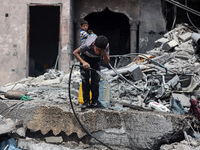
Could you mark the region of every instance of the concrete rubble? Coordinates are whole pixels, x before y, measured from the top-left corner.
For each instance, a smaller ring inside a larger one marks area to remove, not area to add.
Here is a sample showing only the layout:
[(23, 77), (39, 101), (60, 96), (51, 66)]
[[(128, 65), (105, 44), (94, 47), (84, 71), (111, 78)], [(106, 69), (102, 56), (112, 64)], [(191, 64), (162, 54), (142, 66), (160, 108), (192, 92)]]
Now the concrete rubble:
[[(109, 83), (111, 92), (109, 107), (98, 109), (93, 108), (82, 111), (80, 107), (79, 98), (80, 76), (79, 67), (75, 67), (72, 73), (70, 92), (73, 106), (77, 116), (84, 127), (98, 139), (108, 146), (107, 147), (96, 140), (86, 133), (77, 120), (72, 109), (69, 96), (69, 74), (53, 69), (48, 70), (45, 74), (37, 77), (29, 77), (14, 83), (10, 83), (0, 87), (0, 142), (6, 139), (2, 137), (14, 137), (17, 142), (19, 149), (26, 149), (30, 150), (39, 149), (54, 149), (58, 150), (83, 149), (109, 149), (109, 146), (113, 149), (156, 149), (164, 150), (175, 149), (200, 149), (199, 120), (189, 113), (191, 105), (189, 99), (194, 99), (199, 100), (200, 94), (200, 65), (198, 41), (192, 37), (193, 30), (184, 24), (178, 26), (164, 35), (165, 36), (155, 41), (155, 48), (149, 51), (145, 54), (130, 54), (119, 56), (113, 56), (115, 63), (107, 69), (103, 68), (100, 76)], [(180, 107), (176, 110), (175, 104)], [(124, 61), (128, 59), (133, 61)]]

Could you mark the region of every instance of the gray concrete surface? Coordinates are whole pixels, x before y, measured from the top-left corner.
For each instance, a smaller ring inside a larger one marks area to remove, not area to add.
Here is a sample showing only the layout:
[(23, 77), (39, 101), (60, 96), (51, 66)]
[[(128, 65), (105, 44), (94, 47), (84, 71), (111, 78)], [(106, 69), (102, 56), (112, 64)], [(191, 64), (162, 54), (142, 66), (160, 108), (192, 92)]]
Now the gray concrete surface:
[[(188, 116), (184, 115), (177, 115), (169, 113), (160, 113), (140, 111), (136, 111), (128, 109), (125, 111), (120, 111), (122, 112), (106, 109), (89, 109), (84, 111), (76, 111), (78, 117), (87, 130), (93, 134), (96, 138), (102, 141), (111, 147), (125, 148), (134, 149), (158, 149), (163, 143), (167, 143), (175, 139), (180, 138), (180, 133), (182, 133), (186, 124), (187, 126), (186, 117), (188, 120)], [(35, 103), (30, 101), (31, 102), (24, 102), (23, 105), (16, 107), (10, 111), (8, 117), (14, 120), (16, 119), (23, 120), (23, 124), (25, 128), (29, 129), (32, 133), (39, 131), (45, 136), (48, 132), (53, 131), (54, 136), (58, 135), (62, 132), (69, 136), (76, 133), (79, 139), (82, 139), (83, 137), (87, 138), (88, 143), (92, 145), (100, 144), (93, 139), (86, 136), (87, 135), (81, 127), (75, 118), (74, 115), (68, 105), (53, 105), (49, 103), (43, 104), (39, 103)], [(2, 111), (9, 106), (14, 103), (19, 102), (18, 100), (6, 101), (2, 100), (4, 101), (0, 101), (0, 111)], [(22, 142), (20, 145), (23, 146)], [(36, 146), (40, 147), (39, 145)]]

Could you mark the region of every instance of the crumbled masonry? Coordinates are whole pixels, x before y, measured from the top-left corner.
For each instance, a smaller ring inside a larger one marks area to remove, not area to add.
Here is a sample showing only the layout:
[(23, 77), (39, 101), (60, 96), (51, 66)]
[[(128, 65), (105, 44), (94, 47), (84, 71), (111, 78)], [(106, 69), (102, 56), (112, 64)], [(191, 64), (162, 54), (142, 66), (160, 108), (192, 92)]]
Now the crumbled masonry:
[[(149, 51), (145, 54), (130, 54), (121, 56), (116, 66), (111, 63), (113, 69), (103, 68), (100, 74), (103, 80), (107, 80), (111, 88), (110, 106), (106, 108), (90, 108), (83, 111), (80, 109), (79, 96), (80, 79), (79, 67), (75, 67), (72, 73), (71, 87), (71, 96), (73, 105), (76, 113), (79, 119), (87, 130), (92, 133), (95, 137), (114, 149), (123, 149), (127, 150), (136, 149), (154, 149), (169, 150), (175, 147), (178, 149), (199, 149), (200, 145), (199, 120), (189, 113), (190, 107), (190, 99), (200, 100), (200, 62), (198, 40), (192, 36), (194, 32), (185, 25), (179, 25), (167, 33), (161, 38), (154, 42), (155, 48)], [(74, 116), (70, 103), (68, 90), (69, 74), (53, 69), (49, 69), (45, 74), (35, 78), (31, 77), (22, 79), (18, 82), (6, 84), (0, 88), (0, 141), (5, 134), (15, 137), (19, 149), (33, 149), (55, 148), (59, 150), (82, 149), (107, 149), (94, 139), (89, 136), (82, 128)], [(24, 99), (19, 95), (25, 95)]]

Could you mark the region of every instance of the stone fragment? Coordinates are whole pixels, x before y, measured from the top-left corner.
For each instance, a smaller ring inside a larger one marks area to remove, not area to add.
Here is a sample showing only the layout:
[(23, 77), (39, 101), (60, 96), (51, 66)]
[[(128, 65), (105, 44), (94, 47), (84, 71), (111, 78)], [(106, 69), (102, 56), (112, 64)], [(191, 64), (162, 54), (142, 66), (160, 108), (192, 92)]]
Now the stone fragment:
[(161, 38), (157, 40), (154, 42), (154, 46), (156, 47), (159, 47), (164, 44), (168, 42), (169, 40), (166, 38)]
[(45, 137), (46, 142), (49, 143), (57, 143), (58, 144), (63, 142), (63, 140), (62, 136), (57, 136), (59, 137), (55, 136), (50, 136), (52, 137)]
[(140, 69), (141, 68), (136, 65), (132, 65), (129, 69), (128, 67), (128, 73), (129, 73), (131, 78), (132, 78), (133, 81), (137, 81), (142, 79), (143, 77), (143, 75)]
[(162, 48), (162, 49), (166, 51), (170, 51), (172, 49), (179, 44), (174, 40), (172, 40), (169, 42), (164, 44)]
[(19, 136), (24, 137), (26, 136), (26, 129), (23, 127), (19, 128), (16, 130), (16, 132)]
[(15, 121), (15, 122), (9, 118), (7, 119), (0, 115), (0, 135), (3, 134), (11, 132), (18, 128), (18, 127), (20, 124), (20, 122), (19, 121)]
[(185, 42), (191, 38), (191, 33), (190, 32), (186, 32), (178, 36), (180, 38), (182, 42)]

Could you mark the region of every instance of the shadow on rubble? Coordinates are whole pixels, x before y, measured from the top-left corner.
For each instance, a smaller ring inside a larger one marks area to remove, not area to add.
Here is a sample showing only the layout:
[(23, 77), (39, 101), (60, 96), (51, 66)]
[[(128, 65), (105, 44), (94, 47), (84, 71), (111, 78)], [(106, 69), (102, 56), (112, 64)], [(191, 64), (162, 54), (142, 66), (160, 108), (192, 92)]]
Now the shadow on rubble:
[[(44, 135), (40, 132), (42, 131), (33, 132), (29, 129), (27, 129), (26, 136), (27, 137), (42, 140), (40, 141), (45, 141), (45, 139), (46, 137), (55, 136), (52, 131), (52, 130), (47, 133), (47, 134)], [(68, 136), (63, 132), (59, 133), (58, 135), (56, 135), (57, 137), (62, 136), (63, 140), (63, 142), (74, 141), (78, 142), (81, 141), (78, 137), (76, 133), (74, 133)]]
[(9, 139), (10, 137), (11, 139), (11, 136), (7, 134), (1, 134), (0, 137), (0, 143)]
[[(52, 130), (47, 133), (47, 134), (44, 135), (40, 132), (42, 131), (32, 132), (31, 130), (27, 129), (26, 133), (26, 137), (36, 139), (38, 142), (41, 141), (47, 142), (46, 137), (62, 137), (62, 143), (60, 144), (63, 144), (68, 147), (73, 148), (77, 147), (80, 143), (80, 142), (84, 144), (90, 144), (91, 138), (91, 136), (87, 135), (80, 139), (79, 137), (78, 139), (77, 133), (72, 133), (72, 134), (68, 136), (63, 132), (62, 132), (55, 136), (52, 131)], [(9, 137), (10, 136), (7, 136), (7, 140)], [(56, 143), (59, 144), (61, 143)], [(56, 144), (55, 142), (54, 144)]]

